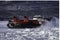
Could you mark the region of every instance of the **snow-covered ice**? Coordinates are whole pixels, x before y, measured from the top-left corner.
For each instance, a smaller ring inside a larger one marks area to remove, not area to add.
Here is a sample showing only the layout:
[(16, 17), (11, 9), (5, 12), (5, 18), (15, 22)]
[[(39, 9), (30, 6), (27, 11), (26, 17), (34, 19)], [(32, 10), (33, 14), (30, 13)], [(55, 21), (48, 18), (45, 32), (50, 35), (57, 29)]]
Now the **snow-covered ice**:
[(29, 29), (31, 28), (27, 29), (29, 28), (23, 29), (10, 29), (6, 26), (8, 22), (9, 21), (0, 21), (0, 40), (59, 40), (59, 19), (55, 17), (50, 21), (48, 21), (44, 24), (43, 24), (37, 28), (36, 28)]

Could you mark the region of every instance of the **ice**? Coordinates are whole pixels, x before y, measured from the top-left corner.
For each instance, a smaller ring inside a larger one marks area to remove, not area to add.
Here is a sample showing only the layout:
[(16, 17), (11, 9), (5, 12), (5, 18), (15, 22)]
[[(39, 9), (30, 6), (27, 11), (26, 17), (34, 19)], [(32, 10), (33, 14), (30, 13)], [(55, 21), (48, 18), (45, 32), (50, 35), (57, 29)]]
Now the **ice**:
[(0, 27), (7, 27), (8, 21), (0, 21)]
[(31, 28), (33, 29), (28, 28), (24, 29), (9, 29), (7, 26), (8, 21), (0, 21), (0, 40), (59, 40), (59, 19), (55, 17), (52, 17), (54, 18), (50, 21), (48, 21), (44, 24), (43, 24), (37, 28)]

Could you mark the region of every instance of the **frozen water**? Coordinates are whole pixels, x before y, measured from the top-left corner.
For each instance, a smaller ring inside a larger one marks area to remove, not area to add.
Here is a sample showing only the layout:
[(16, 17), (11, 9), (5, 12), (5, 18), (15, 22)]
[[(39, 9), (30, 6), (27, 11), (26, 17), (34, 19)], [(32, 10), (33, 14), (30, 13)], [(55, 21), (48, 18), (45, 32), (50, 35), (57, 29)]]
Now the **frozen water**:
[(30, 29), (27, 28), (23, 29), (10, 29), (6, 26), (8, 22), (9, 21), (0, 21), (0, 40), (59, 40), (59, 19), (55, 17), (52, 17), (54, 18), (50, 21), (48, 21), (44, 24), (43, 24), (37, 28), (31, 28), (33, 29), (28, 28)]

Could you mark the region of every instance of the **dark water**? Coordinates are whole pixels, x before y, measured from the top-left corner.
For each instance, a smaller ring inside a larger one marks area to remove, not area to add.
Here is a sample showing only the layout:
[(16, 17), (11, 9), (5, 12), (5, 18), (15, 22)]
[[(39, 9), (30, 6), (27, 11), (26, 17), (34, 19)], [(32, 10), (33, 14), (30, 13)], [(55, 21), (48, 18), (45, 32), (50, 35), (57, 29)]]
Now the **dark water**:
[(0, 17), (4, 19), (6, 19), (10, 18), (15, 15), (16, 16), (22, 16), (20, 15), (25, 16), (26, 16), (30, 17), (36, 15), (41, 15), (46, 17), (47, 15), (47, 17), (50, 16), (54, 16), (59, 17), (59, 1), (35, 1), (37, 2), (31, 1), (32, 2), (26, 1), (21, 1), (23, 2), (20, 1), (16, 2), (18, 1), (12, 2), (7, 2), (9, 1), (5, 2), (0, 2)]

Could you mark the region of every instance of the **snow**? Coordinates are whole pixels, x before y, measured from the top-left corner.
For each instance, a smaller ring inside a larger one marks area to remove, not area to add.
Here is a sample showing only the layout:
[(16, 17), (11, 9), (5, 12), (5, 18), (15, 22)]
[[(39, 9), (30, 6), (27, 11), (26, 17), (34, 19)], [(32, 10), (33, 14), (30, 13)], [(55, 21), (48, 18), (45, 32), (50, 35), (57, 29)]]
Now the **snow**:
[[(59, 24), (59, 19), (55, 17), (53, 17), (55, 18), (50, 21), (48, 21), (44, 24), (43, 24), (37, 28), (33, 28), (29, 29), (31, 28), (21, 29), (9, 29), (7, 26), (8, 21), (0, 21), (0, 40), (59, 40), (59, 26), (58, 28)], [(54, 20), (55, 20), (55, 21), (54, 22)]]

